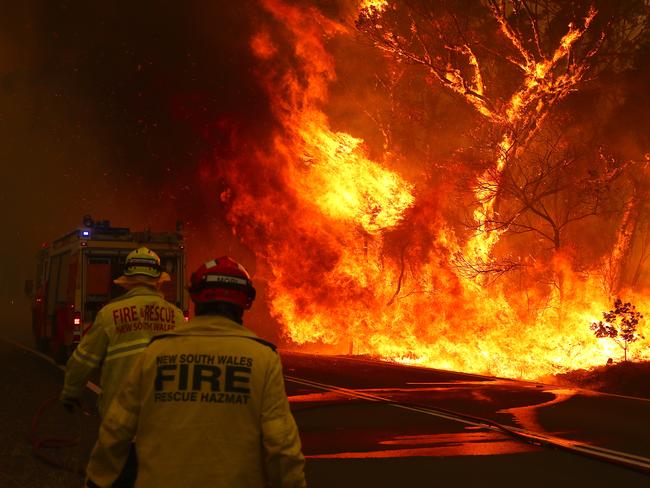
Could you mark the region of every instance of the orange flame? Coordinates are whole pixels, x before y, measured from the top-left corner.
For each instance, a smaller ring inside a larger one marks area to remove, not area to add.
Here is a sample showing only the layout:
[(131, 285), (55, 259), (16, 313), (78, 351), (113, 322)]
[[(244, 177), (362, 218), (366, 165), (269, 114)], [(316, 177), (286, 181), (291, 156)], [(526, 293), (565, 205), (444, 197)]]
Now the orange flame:
[[(323, 16), (318, 10), (286, 5), (280, 0), (263, 0), (263, 4), (281, 28), (262, 30), (251, 39), (251, 49), (260, 62), (259, 76), (266, 89), (278, 125), (268, 146), (261, 143), (238, 160), (231, 161), (222, 175), (231, 189), (221, 196), (228, 206), (230, 222), (244, 241), (255, 251), (264, 277), (268, 282), (270, 310), (293, 343), (333, 345), (339, 352), (365, 353), (413, 364), (503, 376), (531, 378), (572, 368), (603, 364), (617, 352), (609, 341), (596, 340), (588, 327), (609, 305), (597, 277), (575, 274), (568, 258), (558, 255), (550, 265), (564, 281), (563, 296), (553, 287), (512, 291), (499, 282), (488, 289), (458, 274), (452, 264), (454, 254), (469, 249), (477, 256), (489, 255), (499, 235), (486, 233), (464, 245), (441, 218), (435, 202), (390, 166), (390, 157), (383, 163), (371, 160), (361, 139), (341, 130), (334, 130), (324, 110), (329, 99), (328, 86), (336, 80), (334, 60), (325, 47), (326, 40), (348, 34), (345, 27)], [(477, 222), (495, 209), (489, 190), (495, 176), (486, 174), (476, 196), (486, 204), (474, 214)], [(507, 116), (517, 121), (535, 86), (532, 81), (511, 99)], [(502, 140), (497, 173), (502, 171), (514, 142), (507, 133)], [(363, 8), (384, 8), (388, 2), (363, 2)], [(650, 306), (650, 300), (633, 296), (639, 309)], [(544, 66), (533, 66), (536, 82)], [(290, 43), (274, 41), (279, 34)], [(474, 83), (483, 86), (480, 76)]]
[(395, 226), (400, 220), (405, 210), (413, 204), (412, 187), (397, 174), (386, 169), (366, 158), (360, 148), (361, 140), (344, 133), (334, 133), (313, 121), (306, 120), (299, 133), (305, 144), (306, 153), (304, 159), (307, 171), (296, 170), (292, 176), (296, 189), (303, 198), (316, 204), (323, 213), (331, 218), (350, 221), (359, 225), (371, 235)]
[[(485, 224), (494, 214), (496, 202), (496, 191), (488, 192), (485, 188), (498, 188), (500, 176), (506, 168), (510, 151), (513, 149), (515, 136), (522, 138), (530, 137), (540, 126), (545, 117), (548, 106), (554, 100), (559, 100), (568, 94), (582, 78), (588, 66), (571, 64), (564, 73), (556, 74), (554, 71), (559, 61), (568, 56), (573, 45), (585, 34), (597, 13), (593, 5), (589, 10), (582, 27), (569, 24), (567, 33), (562, 37), (551, 57), (538, 60), (523, 46), (519, 37), (510, 27), (503, 15), (497, 9), (495, 12), (501, 31), (517, 50), (523, 61), (510, 60), (524, 72), (524, 79), (521, 88), (513, 93), (506, 105), (505, 115), (495, 114), (485, 108), (475, 97), (470, 102), (478, 106), (479, 112), (498, 123), (505, 123), (506, 129), (498, 148), (494, 175), (487, 172), (479, 178), (475, 194), (480, 205), (473, 213), (479, 231), (476, 236), (468, 242), (465, 252), (473, 259), (488, 260), (503, 231), (486, 229)], [(465, 48), (468, 52), (470, 65), (474, 67), (474, 84), (482, 88), (479, 94), (483, 95), (479, 63), (469, 48)], [(521, 127), (532, 126), (523, 132)]]
[(378, 12), (382, 12), (388, 5), (388, 0), (362, 0), (359, 9), (362, 10), (374, 10)]

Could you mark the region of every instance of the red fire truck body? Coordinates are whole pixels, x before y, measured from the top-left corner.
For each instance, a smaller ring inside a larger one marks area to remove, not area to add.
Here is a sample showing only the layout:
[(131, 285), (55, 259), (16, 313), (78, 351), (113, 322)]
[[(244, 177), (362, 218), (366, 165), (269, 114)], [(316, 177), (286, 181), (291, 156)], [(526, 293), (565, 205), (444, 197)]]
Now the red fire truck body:
[(110, 227), (109, 221), (97, 222), (85, 219), (86, 226), (77, 229), (44, 246), (38, 253), (36, 276), (32, 305), (32, 324), (34, 337), (39, 350), (52, 354), (58, 362), (64, 362), (90, 327), (98, 311), (111, 300), (124, 293), (124, 289), (113, 283), (114, 279), (122, 275), (126, 255), (134, 249), (145, 246), (155, 251), (161, 257), (161, 268), (170, 275), (171, 281), (163, 284), (161, 290), (167, 300), (177, 306), (187, 314), (189, 296), (184, 286), (186, 265), (183, 238), (180, 232), (162, 233), (144, 232), (132, 232), (127, 228)]

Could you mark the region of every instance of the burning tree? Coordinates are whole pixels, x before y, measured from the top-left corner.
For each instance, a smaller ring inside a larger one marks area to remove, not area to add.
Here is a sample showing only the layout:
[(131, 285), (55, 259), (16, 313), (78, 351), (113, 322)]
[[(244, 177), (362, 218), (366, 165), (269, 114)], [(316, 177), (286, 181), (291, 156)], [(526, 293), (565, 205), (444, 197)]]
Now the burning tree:
[[(483, 231), (469, 241), (465, 252), (479, 260), (485, 260), (502, 233), (490, 225), (501, 190), (502, 176), (514, 154), (520, 152), (539, 129), (552, 107), (576, 89), (590, 67), (590, 61), (601, 46), (603, 34), (580, 45), (597, 14), (593, 6), (588, 7), (583, 17), (571, 20), (565, 32), (559, 36), (554, 26), (557, 18), (567, 14), (553, 2), (504, 1), (488, 0), (487, 2), (455, 3), (469, 10), (469, 15), (462, 17), (454, 3), (401, 5), (385, 2), (371, 3), (361, 10), (357, 25), (381, 49), (397, 57), (424, 67), (431, 77), (443, 86), (465, 99), (486, 121), (500, 128), (501, 136), (495, 150), (493, 167), (478, 177), (474, 192), (480, 205), (473, 214), (477, 227)], [(480, 36), (489, 22), (496, 22), (500, 37)], [(509, 70), (503, 63), (514, 67), (519, 73), (517, 84), (513, 84), (510, 77), (503, 76)], [(499, 51), (489, 46), (499, 46)]]
[[(648, 179), (646, 173), (647, 162), (643, 163), (628, 161), (621, 163), (610, 157), (610, 165), (614, 168), (607, 176), (608, 183), (618, 179), (622, 181), (619, 198), (619, 212), (621, 216), (616, 233), (616, 238), (611, 252), (605, 259), (602, 267), (605, 286), (610, 295), (615, 295), (620, 292), (624, 282), (624, 270), (628, 263), (635, 239), (647, 213), (647, 205)], [(635, 274), (638, 275), (640, 270), (638, 268)], [(644, 259), (642, 255), (640, 265)], [(645, 253), (645, 244), (642, 249)]]
[[(647, 34), (648, 5), (641, 1), (620, 2), (586, 1), (573, 2), (529, 0), (486, 0), (479, 2), (452, 0), (436, 2), (394, 2), (383, 0), (362, 2), (357, 27), (380, 49), (397, 59), (423, 68), (429, 79), (463, 99), (500, 135), (493, 145), (492, 165), (477, 176), (473, 189), (477, 205), (473, 215), (475, 232), (464, 247), (465, 262), (489, 263), (494, 246), (504, 232), (520, 232), (525, 229), (520, 225), (511, 226), (499, 216), (501, 200), (513, 195), (503, 186), (511, 186), (509, 166), (515, 161), (521, 168), (521, 155), (554, 108), (588, 79), (587, 75), (623, 67), (628, 64)], [(608, 269), (618, 290), (625, 260), (630, 251), (640, 199), (634, 194), (626, 201)], [(555, 246), (559, 232), (557, 226), (553, 230)]]
[(624, 302), (618, 297), (614, 303), (614, 308), (607, 312), (603, 312), (603, 317), (604, 321), (595, 322), (591, 324), (590, 328), (598, 338), (611, 338), (624, 352), (624, 361), (627, 361), (628, 355), (628, 351), (630, 344), (644, 337), (637, 332), (637, 327), (643, 316), (637, 311), (635, 306), (629, 302)]

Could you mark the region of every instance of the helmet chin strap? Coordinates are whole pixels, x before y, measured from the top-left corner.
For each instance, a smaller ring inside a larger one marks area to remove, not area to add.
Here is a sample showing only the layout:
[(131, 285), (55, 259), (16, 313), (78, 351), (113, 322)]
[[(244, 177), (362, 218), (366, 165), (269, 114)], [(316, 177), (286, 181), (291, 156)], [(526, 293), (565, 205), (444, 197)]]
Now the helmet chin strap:
[(160, 280), (155, 278), (143, 276), (135, 275), (130, 276), (122, 276), (114, 280), (114, 283), (126, 289), (130, 289), (137, 286), (147, 286), (156, 288), (161, 284)]

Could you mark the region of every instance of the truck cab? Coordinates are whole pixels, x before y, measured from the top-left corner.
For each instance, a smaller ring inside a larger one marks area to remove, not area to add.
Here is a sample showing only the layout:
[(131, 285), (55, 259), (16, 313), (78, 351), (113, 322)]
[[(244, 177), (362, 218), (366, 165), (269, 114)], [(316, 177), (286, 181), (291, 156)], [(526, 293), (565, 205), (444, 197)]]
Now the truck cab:
[(43, 246), (37, 256), (37, 266), (32, 299), (32, 327), (36, 346), (41, 352), (50, 353), (59, 364), (65, 362), (80, 340), (83, 334), (89, 330), (99, 310), (111, 300), (123, 294), (125, 290), (112, 281), (122, 275), (125, 259), (128, 253), (141, 246), (146, 246), (158, 254), (161, 260), (161, 268), (169, 274), (171, 281), (162, 284), (161, 290), (166, 300), (183, 310), (187, 318), (189, 298), (184, 285), (185, 281), (186, 263), (183, 236), (179, 228), (174, 232), (152, 232), (148, 230), (136, 232), (124, 227), (112, 227), (108, 221), (94, 221), (86, 215), (82, 226)]

